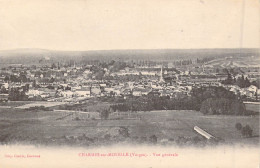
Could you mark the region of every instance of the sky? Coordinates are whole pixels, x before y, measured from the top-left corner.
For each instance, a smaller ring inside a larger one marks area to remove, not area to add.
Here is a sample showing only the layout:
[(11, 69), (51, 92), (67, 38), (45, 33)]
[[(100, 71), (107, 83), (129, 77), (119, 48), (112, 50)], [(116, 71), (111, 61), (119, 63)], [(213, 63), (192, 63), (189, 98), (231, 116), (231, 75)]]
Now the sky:
[(35, 48), (57, 50), (101, 50), (124, 49), (159, 49), (220, 48), (259, 48), (260, 44), (260, 0), (254, 0), (235, 0), (0, 0), (0, 50), (6, 50), (24, 48)]

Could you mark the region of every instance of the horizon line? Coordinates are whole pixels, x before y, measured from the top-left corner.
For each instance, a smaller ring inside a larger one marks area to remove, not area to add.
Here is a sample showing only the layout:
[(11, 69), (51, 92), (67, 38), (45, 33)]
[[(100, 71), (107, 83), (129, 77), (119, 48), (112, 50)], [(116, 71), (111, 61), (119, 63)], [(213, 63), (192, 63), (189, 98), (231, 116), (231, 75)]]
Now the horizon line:
[(149, 48), (141, 49), (143, 48), (137, 49), (101, 49), (83, 50), (68, 50), (52, 49), (36, 48), (18, 48), (8, 49), (0, 50), (0, 52), (20, 50), (39, 50), (54, 51), (73, 52), (77, 52), (100, 51), (121, 51), (134, 50), (138, 51), (136, 50), (206, 50), (223, 49), (253, 49), (260, 50), (260, 48), (248, 47), (241, 47), (243, 48), (237, 47), (233, 47), (235, 48), (155, 48), (147, 49)]

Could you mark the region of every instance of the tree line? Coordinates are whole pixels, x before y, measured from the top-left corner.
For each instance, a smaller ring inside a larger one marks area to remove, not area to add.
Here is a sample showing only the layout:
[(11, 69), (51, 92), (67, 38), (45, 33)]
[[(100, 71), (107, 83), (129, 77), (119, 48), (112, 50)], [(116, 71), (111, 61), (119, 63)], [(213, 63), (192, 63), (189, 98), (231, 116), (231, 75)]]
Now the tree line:
[(200, 111), (205, 114), (212, 114), (216, 115), (220, 114), (231, 115), (248, 115), (252, 113), (247, 112), (243, 103), (233, 92), (229, 91), (222, 87), (209, 86), (207, 87), (201, 87), (193, 88), (191, 92), (191, 96), (187, 97), (179, 98), (171, 98), (167, 96), (162, 97), (149, 95), (140, 97), (129, 98), (125, 100), (121, 103), (111, 105), (111, 109), (114, 111), (141, 111), (164, 110), (193, 110)]
[(226, 79), (221, 82), (222, 84), (229, 85), (236, 85), (240, 87), (241, 88), (245, 88), (250, 86), (253, 85), (259, 88), (260, 88), (260, 85), (259, 80), (254, 81), (250, 82), (250, 80), (246, 77), (243, 76), (245, 75), (241, 75), (241, 76), (236, 78), (231, 75), (233, 74), (228, 73), (228, 75)]

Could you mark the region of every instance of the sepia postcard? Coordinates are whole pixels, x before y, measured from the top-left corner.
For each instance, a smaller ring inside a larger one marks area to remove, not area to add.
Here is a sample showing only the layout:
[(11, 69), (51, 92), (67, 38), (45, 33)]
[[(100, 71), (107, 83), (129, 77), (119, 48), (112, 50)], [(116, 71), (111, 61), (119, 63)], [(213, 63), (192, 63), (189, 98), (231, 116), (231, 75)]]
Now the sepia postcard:
[(260, 80), (260, 0), (254, 0), (0, 0), (0, 168), (95, 168), (99, 167), (124, 168), (249, 168), (258, 168), (260, 163), (259, 142)]

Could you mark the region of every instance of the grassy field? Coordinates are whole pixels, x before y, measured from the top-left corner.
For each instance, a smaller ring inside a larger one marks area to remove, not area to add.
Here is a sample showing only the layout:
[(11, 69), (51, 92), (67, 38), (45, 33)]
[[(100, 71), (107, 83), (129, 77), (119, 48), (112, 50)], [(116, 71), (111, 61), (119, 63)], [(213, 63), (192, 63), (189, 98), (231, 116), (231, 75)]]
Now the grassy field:
[(32, 107), (40, 106), (49, 107), (58, 106), (63, 105), (68, 103), (62, 102), (52, 102), (38, 101), (40, 102), (36, 101), (35, 102), (27, 103), (29, 104), (24, 104), (20, 106), (15, 107), (21, 109), (26, 109)]
[[(72, 113), (65, 113), (50, 111), (28, 111), (21, 109), (0, 109), (0, 140), (3, 142), (18, 142), (21, 140), (28, 141), (31, 143), (38, 143), (45, 139), (45, 145), (52, 141), (58, 144), (64, 144), (67, 139), (74, 138), (73, 143), (82, 143), (79, 141), (75, 140), (75, 137), (87, 136), (88, 138), (97, 139), (106, 135), (117, 137), (120, 127), (125, 127), (129, 129), (129, 134), (131, 138), (148, 138), (153, 135), (158, 136), (158, 142), (162, 141), (165, 139), (175, 139), (179, 137), (194, 137), (199, 135), (193, 130), (194, 126), (198, 126), (215, 136), (223, 139), (225, 143), (259, 144), (259, 116), (206, 116), (198, 112), (181, 110), (183, 111), (165, 111), (139, 112), (135, 114), (136, 119), (105, 120), (91, 119), (82, 119), (85, 117), (78, 116), (80, 120), (75, 120), (76, 115)], [(240, 132), (236, 130), (235, 125), (239, 121), (243, 126), (247, 124), (253, 129), (253, 137), (249, 138), (242, 137)]]
[(28, 104), (33, 103), (30, 101), (12, 101), (8, 102), (0, 102), (0, 106), (5, 106), (16, 107)]
[(260, 104), (259, 104), (245, 103), (246, 110), (253, 111), (254, 112), (258, 112), (259, 114), (260, 110)]

